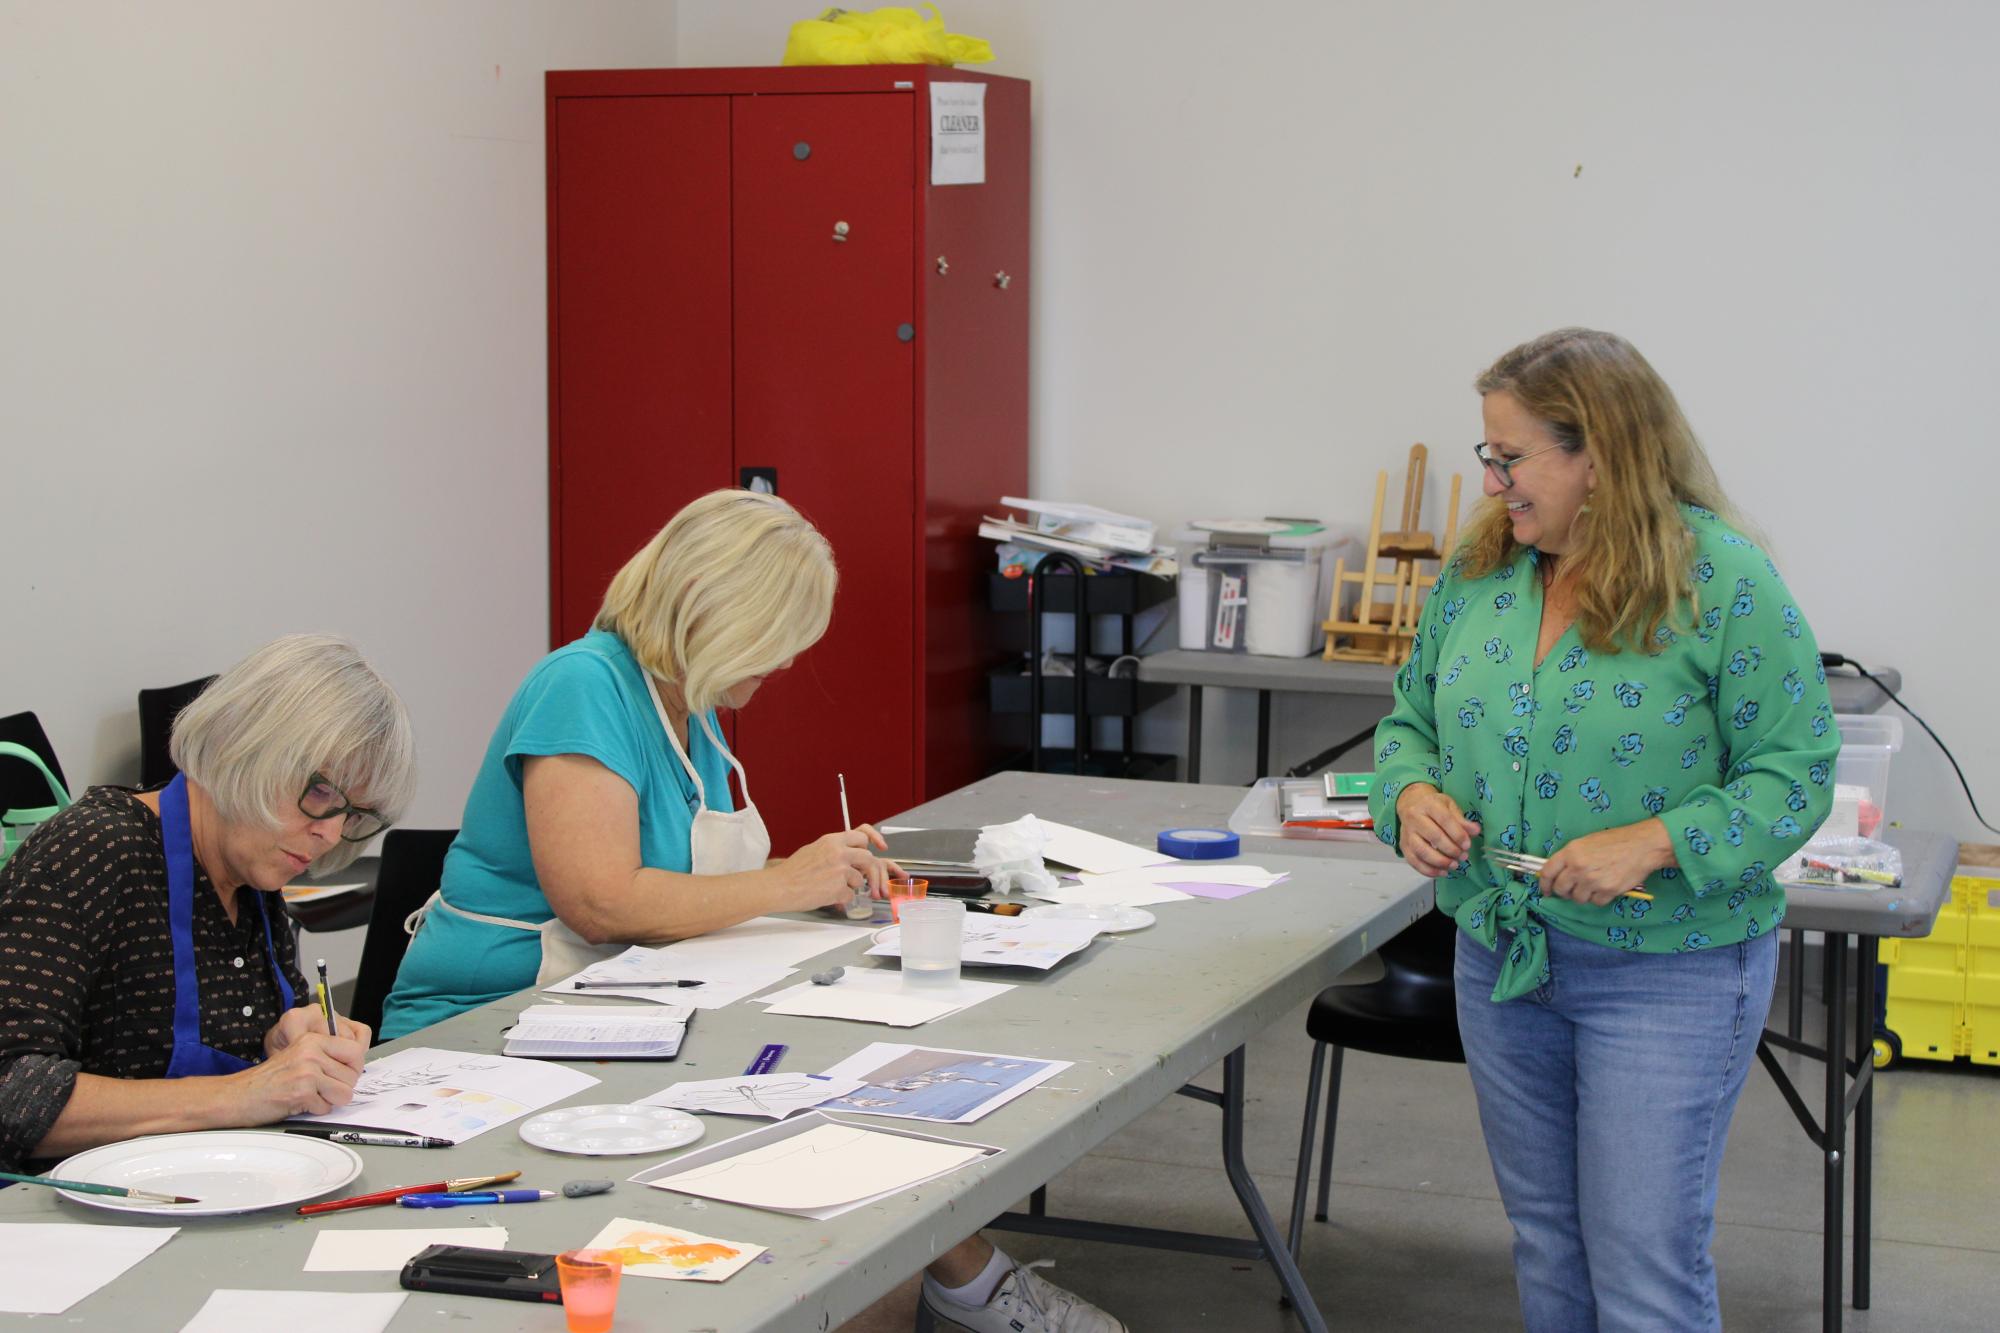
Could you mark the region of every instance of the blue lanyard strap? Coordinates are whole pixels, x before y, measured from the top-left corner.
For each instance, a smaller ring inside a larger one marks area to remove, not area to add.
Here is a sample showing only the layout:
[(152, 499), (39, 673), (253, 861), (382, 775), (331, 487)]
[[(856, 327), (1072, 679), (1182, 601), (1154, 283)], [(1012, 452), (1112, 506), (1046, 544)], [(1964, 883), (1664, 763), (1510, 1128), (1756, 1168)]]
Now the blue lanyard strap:
[[(159, 796), (163, 848), (168, 869), (169, 919), (173, 951), (175, 988), (173, 1034), (175, 1047), (200, 1044), (200, 1004), (193, 935), (195, 868), (185, 775), (177, 775)], [(279, 964), (264, 893), (252, 890), (266, 941), (266, 955), (281, 998), (281, 1012), (294, 1006), (295, 996)]]

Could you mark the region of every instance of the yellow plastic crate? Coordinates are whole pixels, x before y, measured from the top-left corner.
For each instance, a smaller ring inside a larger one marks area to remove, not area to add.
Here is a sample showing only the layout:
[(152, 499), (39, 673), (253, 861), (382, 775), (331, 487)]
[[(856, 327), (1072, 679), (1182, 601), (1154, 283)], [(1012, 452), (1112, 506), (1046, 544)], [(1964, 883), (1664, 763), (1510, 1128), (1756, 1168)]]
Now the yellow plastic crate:
[(1954, 903), (1962, 908), (1967, 924), (1967, 963), (1965, 1049), (1974, 1063), (2000, 1065), (2000, 878), (1964, 875), (1954, 878)]
[(1950, 1062), (1963, 1053), (1967, 1033), (1968, 919), (1965, 900), (1955, 879), (1951, 898), (1942, 906), (1929, 936), (1920, 938), (1888, 938), (1881, 941), (1879, 958), (1887, 967), (1886, 1027), (1900, 1039), (1902, 1057)]

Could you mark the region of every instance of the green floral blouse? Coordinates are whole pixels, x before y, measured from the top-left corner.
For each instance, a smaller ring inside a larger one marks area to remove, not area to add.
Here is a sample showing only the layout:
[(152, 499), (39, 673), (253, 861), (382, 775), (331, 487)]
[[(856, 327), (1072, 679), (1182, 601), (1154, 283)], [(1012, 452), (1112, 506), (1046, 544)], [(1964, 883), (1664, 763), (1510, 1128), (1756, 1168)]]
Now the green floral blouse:
[[(1829, 813), (1838, 736), (1814, 637), (1768, 557), (1708, 510), (1684, 506), (1696, 547), (1691, 579), (1698, 605), (1694, 625), (1660, 629), (1650, 651), (1591, 652), (1570, 627), (1535, 668), (1543, 592), (1533, 547), (1478, 580), (1465, 578), (1454, 559), (1427, 600), (1411, 657), (1396, 678), (1394, 707), (1375, 732), (1377, 775), (1371, 806), (1381, 841), (1398, 847), (1395, 798), (1412, 781), (1436, 785), (1482, 826), (1469, 859), (1437, 882), (1438, 905), (1490, 949), (1512, 933), (1493, 998), (1501, 1002), (1531, 992), (1548, 980), (1545, 928), (1632, 951), (1683, 952), (1740, 942), (1775, 928), (1784, 916), (1784, 894), (1770, 872), (1808, 838)], [(1647, 877), (1652, 902), (1624, 896), (1599, 907), (1543, 896), (1532, 879), (1515, 879), (1486, 861), (1488, 847), (1547, 856), (1576, 837), (1658, 816), (1670, 832), (1677, 864)]]

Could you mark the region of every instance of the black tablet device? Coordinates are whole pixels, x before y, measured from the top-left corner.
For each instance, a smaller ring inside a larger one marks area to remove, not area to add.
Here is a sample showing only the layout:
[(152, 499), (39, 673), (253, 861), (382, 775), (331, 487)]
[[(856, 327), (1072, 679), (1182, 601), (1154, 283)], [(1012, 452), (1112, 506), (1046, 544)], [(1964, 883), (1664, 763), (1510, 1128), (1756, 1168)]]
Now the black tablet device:
[(400, 1281), (405, 1289), (558, 1304), (562, 1302), (555, 1255), (446, 1245), (432, 1245), (417, 1253), (402, 1269)]

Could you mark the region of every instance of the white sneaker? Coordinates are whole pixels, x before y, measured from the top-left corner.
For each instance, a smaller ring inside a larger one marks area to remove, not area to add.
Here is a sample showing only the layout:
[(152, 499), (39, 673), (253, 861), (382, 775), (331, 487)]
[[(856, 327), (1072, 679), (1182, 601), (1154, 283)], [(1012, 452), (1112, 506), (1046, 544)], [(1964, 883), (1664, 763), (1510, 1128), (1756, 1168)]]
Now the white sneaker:
[(965, 1307), (937, 1292), (935, 1282), (926, 1275), (921, 1299), (935, 1318), (977, 1333), (1128, 1333), (1124, 1324), (1097, 1307), (1042, 1278), (1031, 1270), (1053, 1264), (1046, 1260), (1015, 1267), (1002, 1281), (989, 1302), (983, 1307)]

